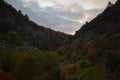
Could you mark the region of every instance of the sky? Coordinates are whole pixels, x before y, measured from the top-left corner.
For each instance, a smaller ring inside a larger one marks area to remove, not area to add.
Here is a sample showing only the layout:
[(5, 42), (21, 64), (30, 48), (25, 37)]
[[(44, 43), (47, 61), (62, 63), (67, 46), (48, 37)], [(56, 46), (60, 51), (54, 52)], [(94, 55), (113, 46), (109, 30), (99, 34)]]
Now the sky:
[(35, 22), (40, 25), (45, 26), (45, 27), (53, 29), (53, 30), (63, 32), (69, 34), (73, 34), (82, 27), (83, 24), (90, 21), (103, 11), (107, 6), (108, 2), (111, 1), (113, 3), (114, 3), (118, 0), (5, 0), (6, 1), (18, 10), (22, 10), (23, 15), (24, 14), (27, 14), (31, 20)]

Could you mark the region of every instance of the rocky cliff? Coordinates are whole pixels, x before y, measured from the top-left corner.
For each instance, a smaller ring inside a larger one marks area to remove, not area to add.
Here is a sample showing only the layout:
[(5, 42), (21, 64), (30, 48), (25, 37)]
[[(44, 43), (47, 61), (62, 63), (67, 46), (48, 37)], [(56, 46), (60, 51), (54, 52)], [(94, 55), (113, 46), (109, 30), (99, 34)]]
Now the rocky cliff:
[(106, 9), (94, 19), (90, 22), (82, 26), (82, 28), (80, 30), (76, 31), (76, 35), (75, 33), (73, 43), (77, 41), (78, 42), (79, 42), (84, 45), (90, 44), (90, 43), (93, 39), (94, 38), (98, 35), (102, 37), (108, 34), (110, 34), (114, 36), (114, 38), (116, 34), (116, 37), (120, 37), (119, 33), (120, 35), (120, 0), (118, 0), (115, 5), (108, 5)]
[(21, 37), (22, 35), (23, 40), (34, 46), (37, 46), (39, 49), (44, 50), (49, 50), (53, 49), (51, 50), (55, 49), (66, 41), (68, 37), (69, 37), (71, 36), (60, 32), (58, 32), (54, 31), (48, 28), (46, 28), (42, 26), (38, 25), (32, 21), (28, 19), (30, 18), (26, 15), (23, 15), (20, 10), (18, 11), (10, 5), (2, 0), (1, 2), (0, 0), (0, 30), (1, 34), (5, 34), (10, 31), (15, 31), (19, 33), (20, 35)]
[[(75, 49), (78, 51), (77, 57), (78, 55), (77, 60), (82, 60), (88, 58), (86, 59), (92, 60), (95, 65), (97, 65), (98, 69), (100, 69), (103, 74), (105, 70), (108, 70), (111, 75), (109, 80), (119, 80), (120, 78), (118, 75), (120, 74), (120, 41), (120, 0), (119, 0), (113, 5), (108, 5), (106, 9), (94, 19), (88, 23), (82, 26), (83, 27), (79, 30), (75, 32), (77, 33), (73, 36), (73, 40), (71, 46), (76, 48)], [(107, 80), (106, 78), (105, 80)]]

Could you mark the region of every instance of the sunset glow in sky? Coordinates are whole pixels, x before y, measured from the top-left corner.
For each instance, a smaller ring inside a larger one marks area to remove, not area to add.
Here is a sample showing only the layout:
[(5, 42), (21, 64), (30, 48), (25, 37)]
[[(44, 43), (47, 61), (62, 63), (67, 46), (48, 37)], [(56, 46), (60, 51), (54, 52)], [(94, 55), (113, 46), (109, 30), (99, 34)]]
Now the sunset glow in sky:
[(91, 20), (99, 14), (106, 8), (108, 1), (112, 1), (110, 2), (114, 3), (118, 0), (4, 0), (6, 1), (12, 5), (18, 10), (22, 10), (23, 14), (27, 14), (31, 20), (43, 26), (48, 27), (54, 30), (64, 32), (70, 34), (74, 34), (76, 30), (80, 29), (83, 24), (87, 21), (89, 21)]

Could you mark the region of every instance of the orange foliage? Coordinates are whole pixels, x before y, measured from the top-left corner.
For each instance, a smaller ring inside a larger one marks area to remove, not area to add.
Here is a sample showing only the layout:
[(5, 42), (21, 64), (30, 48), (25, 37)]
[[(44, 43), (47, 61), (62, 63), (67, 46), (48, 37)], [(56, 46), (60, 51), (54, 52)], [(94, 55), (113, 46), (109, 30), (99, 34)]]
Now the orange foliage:
[(96, 54), (96, 53), (95, 49), (92, 49), (88, 50), (87, 54), (90, 56), (95, 56)]
[(64, 60), (64, 56), (59, 56), (57, 60), (59, 62), (65, 61)]
[(60, 73), (61, 77), (63, 77), (67, 76), (68, 73), (67, 68), (63, 67), (60, 69)]
[(13, 74), (9, 72), (5, 73), (4, 71), (0, 71), (0, 80), (11, 80), (15, 79)]

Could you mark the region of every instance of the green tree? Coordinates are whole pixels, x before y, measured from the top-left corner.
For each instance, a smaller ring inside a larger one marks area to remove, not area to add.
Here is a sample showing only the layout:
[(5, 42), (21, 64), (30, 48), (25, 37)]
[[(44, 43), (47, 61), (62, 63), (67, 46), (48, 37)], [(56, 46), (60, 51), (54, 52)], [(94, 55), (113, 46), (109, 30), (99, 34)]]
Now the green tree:
[(17, 57), (16, 59), (17, 51), (10, 49), (5, 49), (7, 50), (0, 51), (0, 60), (2, 64), (2, 67), (5, 72), (13, 72), (16, 66), (17, 62)]
[(117, 59), (113, 54), (109, 54), (107, 57), (107, 61), (106, 66), (108, 70), (112, 73), (116, 70), (114, 69), (117, 69), (118, 64), (119, 64)]
[(17, 44), (18, 45), (22, 43), (22, 39), (20, 35), (19, 36), (18, 32), (14, 31), (10, 31), (9, 33), (8, 31), (6, 38), (8, 41), (14, 43), (12, 44)]
[(39, 78), (40, 80), (41, 76), (39, 75), (41, 75), (43, 70), (42, 69), (42, 65), (40, 63), (38, 58), (37, 57), (37, 56), (30, 54), (26, 55), (25, 54), (25, 58), (22, 60), (21, 64), (17, 67), (15, 74), (17, 76), (18, 80), (33, 80), (37, 78), (38, 79)]

